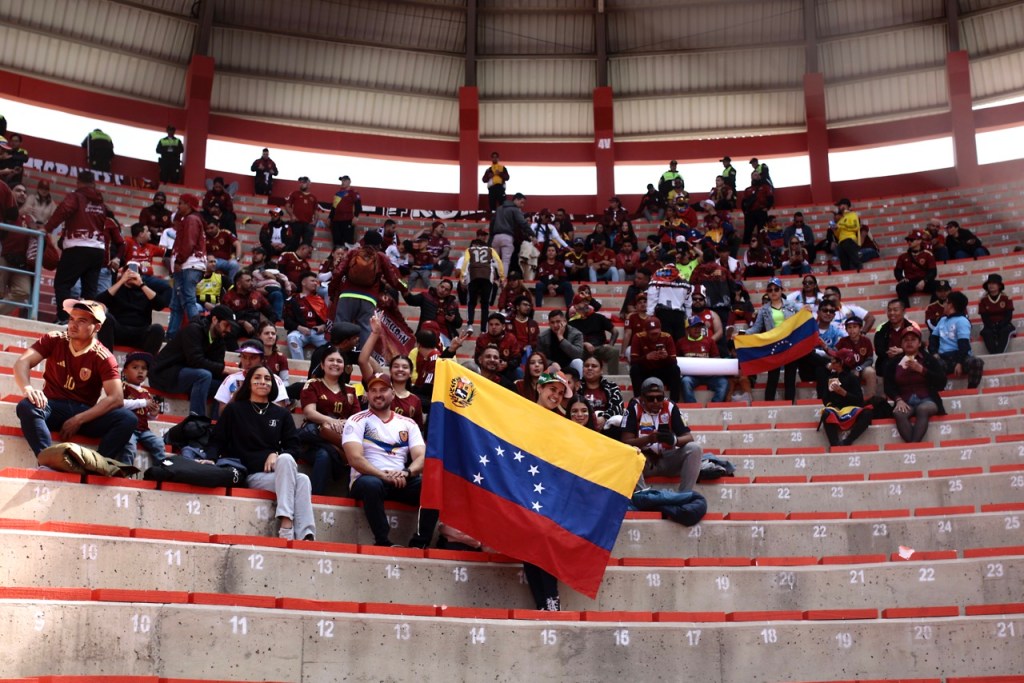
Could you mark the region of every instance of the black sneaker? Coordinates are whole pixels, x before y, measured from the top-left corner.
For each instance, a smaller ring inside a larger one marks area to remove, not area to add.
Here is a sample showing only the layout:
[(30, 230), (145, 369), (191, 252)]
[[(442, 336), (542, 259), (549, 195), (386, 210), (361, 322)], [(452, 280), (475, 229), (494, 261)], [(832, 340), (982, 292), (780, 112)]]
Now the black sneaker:
[(972, 389), (978, 387), (980, 383), (984, 366), (984, 363), (981, 359), (975, 358), (968, 362), (968, 381), (967, 388)]

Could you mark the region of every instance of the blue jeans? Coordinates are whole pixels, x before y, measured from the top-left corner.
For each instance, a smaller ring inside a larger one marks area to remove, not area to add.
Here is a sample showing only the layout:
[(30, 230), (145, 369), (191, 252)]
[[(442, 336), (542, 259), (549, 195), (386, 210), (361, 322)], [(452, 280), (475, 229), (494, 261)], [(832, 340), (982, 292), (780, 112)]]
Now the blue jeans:
[[(862, 264), (880, 257), (878, 250), (868, 247), (862, 247), (859, 252), (859, 256)], [(937, 252), (935, 256), (937, 260), (945, 260), (940, 258)]]
[(960, 249), (955, 252), (954, 257), (956, 259), (962, 259), (971, 257), (976, 258), (990, 255), (989, 251), (983, 247), (979, 246), (971, 250)]
[[(52, 445), (51, 431), (59, 431), (67, 420), (94, 407), (85, 403), (65, 400), (49, 400), (45, 408), (38, 408), (27, 399), (23, 399), (17, 404), (16, 411), (26, 440), (35, 454)], [(97, 449), (103, 456), (131, 463), (126, 458), (126, 447), (138, 423), (136, 415), (128, 409), (118, 408), (83, 424), (78, 431), (82, 435), (101, 438)]]
[(203, 312), (203, 308), (197, 301), (196, 286), (204, 275), (204, 271), (196, 269), (185, 269), (174, 274), (172, 296), (170, 306), (170, 316), (167, 333), (167, 340), (171, 339), (179, 330), (186, 316), (191, 320), (196, 319)]
[(207, 416), (206, 407), (207, 399), (213, 395), (220, 384), (214, 385), (212, 373), (207, 369), (186, 367), (179, 370), (175, 382), (169, 384), (159, 381), (158, 377), (152, 378), (151, 383), (156, 389), (172, 393), (188, 393), (190, 397), (190, 412), (199, 415)]
[(233, 285), (235, 276), (241, 269), (241, 264), (236, 260), (232, 259), (228, 260), (219, 258), (216, 258), (216, 269), (226, 274), (225, 275), (228, 282)]
[(137, 452), (137, 446), (140, 444), (147, 453), (154, 459), (160, 459), (165, 453), (165, 445), (163, 439), (151, 430), (136, 430), (130, 438), (129, 442), (126, 448), (126, 456), (129, 462), (134, 462)]
[(150, 287), (155, 292), (158, 297), (161, 297), (171, 290), (170, 284), (165, 280), (154, 275), (142, 275), (142, 280), (144, 285)]
[(304, 350), (305, 346), (310, 344), (316, 347), (323, 346), (326, 342), (325, 336), (321, 333), (317, 333), (303, 334), (297, 330), (288, 333), (287, 338), (290, 355), (291, 359), (300, 360), (305, 360)]
[[(792, 264), (789, 262), (787, 262), (782, 265), (781, 271), (783, 275), (789, 275), (794, 274)], [(799, 268), (799, 274), (807, 274), (811, 272), (811, 266), (806, 262), (802, 262)]]
[(684, 403), (696, 403), (694, 389), (701, 384), (706, 384), (708, 388), (713, 394), (711, 402), (720, 402), (724, 401), (727, 390), (728, 382), (727, 378), (720, 376), (696, 376), (682, 375), (682, 397)]
[(275, 313), (278, 320), (283, 319), (283, 309), (285, 297), (282, 289), (278, 288), (267, 289), (265, 295)]

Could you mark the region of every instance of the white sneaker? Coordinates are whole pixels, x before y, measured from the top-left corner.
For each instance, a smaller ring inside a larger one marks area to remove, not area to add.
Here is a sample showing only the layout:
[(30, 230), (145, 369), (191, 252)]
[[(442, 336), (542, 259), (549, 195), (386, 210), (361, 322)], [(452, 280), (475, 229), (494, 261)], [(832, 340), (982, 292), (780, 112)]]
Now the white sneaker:
[(285, 528), (281, 527), (278, 533), (279, 538), (291, 541), (295, 539), (294, 532), (294, 527)]

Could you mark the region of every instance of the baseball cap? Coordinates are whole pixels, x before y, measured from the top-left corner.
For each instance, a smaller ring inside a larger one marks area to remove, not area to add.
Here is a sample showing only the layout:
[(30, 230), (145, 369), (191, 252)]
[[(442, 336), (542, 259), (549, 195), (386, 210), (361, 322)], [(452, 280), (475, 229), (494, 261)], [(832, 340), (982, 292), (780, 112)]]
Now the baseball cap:
[(152, 354), (140, 351), (136, 351), (128, 354), (125, 359), (124, 366), (126, 367), (131, 363), (137, 361), (141, 361), (146, 364), (147, 368), (151, 367), (155, 359)]
[(98, 302), (90, 300), (69, 298), (63, 301), (62, 307), (65, 312), (69, 313), (73, 310), (83, 310), (91, 314), (98, 323), (102, 324), (106, 319), (106, 307), (102, 304)]
[(364, 384), (365, 388), (368, 389), (375, 384), (382, 384), (389, 388), (392, 388), (392, 381), (390, 375), (382, 372), (378, 372), (369, 377)]
[(217, 320), (235, 322), (235, 315), (231, 308), (222, 304), (213, 307), (210, 312), (210, 316), (218, 318)]
[(249, 354), (253, 354), (264, 355), (264, 350), (262, 345), (259, 341), (248, 340), (239, 345), (238, 352), (240, 354), (244, 353)]
[(298, 178), (298, 182), (309, 182), (310, 180), (311, 179), (307, 176), (301, 176)]
[(936, 282), (936, 290), (940, 290), (951, 291), (951, 286), (948, 280), (943, 279)]
[(200, 200), (198, 196), (194, 194), (184, 194), (180, 196), (180, 200), (190, 207), (194, 210), (198, 209), (200, 205)]
[(724, 163), (728, 162), (731, 163), (731, 157), (727, 156), (724, 156), (724, 157), (720, 159), (720, 163)]
[(844, 321), (844, 326), (848, 326), (854, 324), (863, 326), (863, 321), (860, 317), (856, 316), (851, 316)]
[(565, 388), (565, 397), (568, 398), (572, 396), (572, 389), (567, 379), (564, 374), (560, 372), (554, 373), (542, 373), (539, 377), (537, 382), (538, 388), (546, 384), (555, 383), (561, 383)]
[(688, 320), (688, 325), (689, 327), (701, 325), (702, 327), (705, 323), (703, 318), (699, 316), (691, 316)]
[(643, 382), (641, 386), (641, 394), (644, 394), (652, 390), (657, 390), (663, 392), (666, 390), (664, 384), (658, 377), (650, 377)]
[(921, 239), (924, 239), (924, 233), (920, 230), (913, 230), (907, 235), (906, 240), (909, 241)]
[(281, 207), (276, 207), (276, 206), (269, 209), (268, 213), (273, 216), (274, 215), (278, 215), (282, 213), (282, 211)]
[(909, 335), (915, 336), (919, 339), (922, 339), (922, 334), (921, 330), (914, 326), (910, 326), (904, 330), (900, 337), (901, 340)]
[(51, 185), (49, 180), (45, 179), (40, 179), (37, 185), (37, 189), (50, 189)]
[(780, 289), (785, 289), (785, 288), (781, 279), (777, 277), (773, 277), (768, 281), (768, 285), (778, 286)]

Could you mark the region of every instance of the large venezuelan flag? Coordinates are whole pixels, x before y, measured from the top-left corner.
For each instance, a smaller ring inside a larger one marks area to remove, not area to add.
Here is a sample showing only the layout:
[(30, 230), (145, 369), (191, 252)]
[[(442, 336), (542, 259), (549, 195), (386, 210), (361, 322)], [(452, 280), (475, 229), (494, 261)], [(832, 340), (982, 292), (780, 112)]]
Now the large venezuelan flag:
[(504, 554), (540, 566), (576, 590), (592, 598), (596, 596), (628, 504), (645, 461), (637, 450), (580, 426), (513, 393), (449, 360), (437, 361), (421, 506), (439, 509), (441, 520)]
[(744, 375), (754, 375), (775, 369), (800, 358), (812, 352), (818, 344), (819, 338), (816, 321), (808, 310), (803, 309), (779, 325), (763, 333), (746, 335), (738, 335), (734, 338), (740, 373)]

